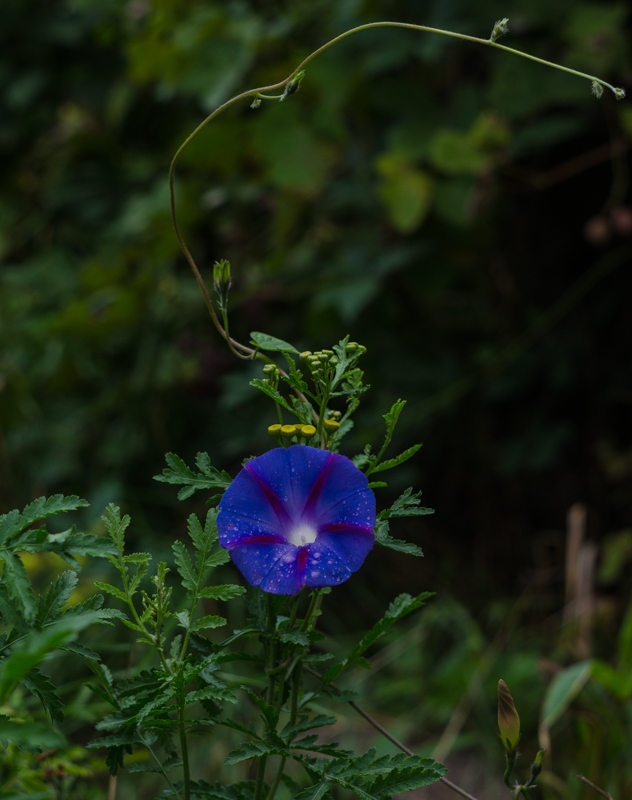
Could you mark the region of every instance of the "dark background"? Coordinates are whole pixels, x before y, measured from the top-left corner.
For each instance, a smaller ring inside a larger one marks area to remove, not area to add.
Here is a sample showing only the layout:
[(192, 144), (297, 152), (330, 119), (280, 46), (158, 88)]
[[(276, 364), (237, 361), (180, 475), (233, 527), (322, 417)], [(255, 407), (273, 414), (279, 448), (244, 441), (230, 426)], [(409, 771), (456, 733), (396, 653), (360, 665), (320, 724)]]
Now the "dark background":
[[(545, 684), (557, 668), (592, 654), (608, 658), (630, 594), (632, 439), (632, 227), (628, 162), (632, 117), (629, 101), (592, 97), (590, 82), (490, 48), (422, 32), (381, 28), (355, 34), (310, 63), (299, 94), (254, 110), (243, 100), (211, 124), (182, 156), (176, 180), (182, 229), (210, 288), (213, 260), (228, 257), (233, 269), (231, 332), (243, 342), (254, 329), (291, 341), (299, 350), (329, 347), (347, 333), (368, 348), (363, 365), (371, 389), (341, 450), (350, 456), (383, 439), (381, 415), (400, 397), (408, 400), (390, 454), (423, 441), (419, 455), (395, 472), (377, 502), (385, 506), (409, 485), (423, 489), (423, 501), (438, 513), (390, 531), (423, 547), (423, 561), (384, 551), (372, 553), (323, 624), (340, 635), (374, 621), (395, 592), (433, 590), (439, 595), (427, 677), (415, 689), (435, 697), (419, 713), (430, 735), (439, 735), (485, 653), (503, 651), (507, 618), (518, 662), (507, 662), (532, 699), (532, 740)], [(425, 24), (485, 38), (498, 18), (509, 16), (510, 33), (501, 42), (630, 88), (629, 10), (625, 3), (422, 0), (314, 0), (307, 2), (176, 0), (3, 0), (0, 15), (0, 512), (23, 505), (41, 494), (78, 493), (93, 504), (84, 524), (94, 526), (108, 501), (119, 502), (134, 519), (138, 547), (166, 548), (197, 503), (177, 504), (174, 490), (152, 481), (170, 450), (190, 461), (198, 450), (209, 451), (214, 464), (235, 474), (244, 458), (272, 446), (266, 430), (275, 411), (247, 382), (261, 367), (236, 362), (215, 332), (169, 222), (167, 174), (173, 152), (205, 115), (234, 93), (283, 79), (313, 49), (352, 26), (382, 19)], [(565, 584), (566, 514), (576, 502), (585, 505), (586, 538), (597, 560), (588, 573), (594, 622), (587, 649), (562, 622)], [(383, 703), (409, 705), (410, 680), (398, 695), (394, 676)], [(463, 667), (461, 677), (450, 676), (445, 654)], [(483, 674), (492, 689), (499, 676), (493, 671)], [(472, 641), (471, 662), (458, 650)]]

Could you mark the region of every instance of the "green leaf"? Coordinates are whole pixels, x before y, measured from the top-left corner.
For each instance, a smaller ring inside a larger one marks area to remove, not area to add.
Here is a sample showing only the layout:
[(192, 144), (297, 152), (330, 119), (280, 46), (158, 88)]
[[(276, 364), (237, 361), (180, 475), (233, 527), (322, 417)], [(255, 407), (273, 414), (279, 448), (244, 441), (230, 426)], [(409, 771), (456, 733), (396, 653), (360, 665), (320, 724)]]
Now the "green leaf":
[(105, 508), (105, 514), (101, 517), (110, 536), (114, 542), (120, 554), (123, 554), (125, 542), (125, 532), (130, 523), (130, 518), (128, 514), (121, 518), (120, 513), (120, 509), (115, 505), (111, 503)]
[(115, 587), (110, 584), (100, 581), (95, 581), (94, 584), (96, 588), (109, 594), (115, 597), (120, 600), (124, 603), (127, 603), (127, 595), (121, 590)]
[(263, 741), (253, 741), (231, 751), (227, 755), (223, 762), (224, 766), (230, 766), (242, 762), (242, 761), (269, 755), (277, 755), (288, 758), (293, 756), (291, 751), (277, 746), (271, 743)]
[(191, 631), (194, 632), (205, 629), (212, 629), (223, 626), (227, 624), (227, 620), (221, 616), (209, 615), (198, 619), (191, 625)]
[(387, 632), (393, 624), (403, 617), (422, 606), (427, 598), (433, 594), (425, 591), (416, 597), (405, 594), (400, 595), (390, 604), (386, 613), (383, 617), (352, 650), (348, 657), (338, 664), (332, 666), (325, 672), (322, 678), (324, 684), (331, 682), (345, 669), (355, 663), (364, 652)]
[(295, 796), (295, 800), (321, 800), (328, 790), (330, 785), (330, 781), (325, 779), (314, 785), (304, 790)]
[(375, 538), (377, 543), (390, 549), (410, 555), (423, 557), (423, 551), (417, 545), (391, 537), (388, 532), (389, 528), (389, 524), (387, 520), (378, 520), (375, 529)]
[(548, 686), (541, 709), (541, 716), (540, 729), (547, 731), (560, 718), (590, 678), (593, 667), (592, 659), (575, 664), (556, 675)]
[(258, 332), (251, 332), (251, 343), (262, 350), (286, 353), (294, 353), (299, 354), (299, 351), (292, 345), (282, 340), (266, 334)]
[(191, 800), (253, 800), (255, 788), (255, 781), (244, 781), (228, 785), (223, 785), (218, 782), (213, 786), (202, 780), (200, 781), (191, 781)]
[(59, 513), (73, 511), (79, 508), (89, 506), (88, 502), (76, 496), (65, 496), (58, 494), (48, 498), (40, 497), (27, 506), (21, 514), (15, 510), (0, 516), (0, 545), (4, 544), (10, 539), (37, 521)]
[(334, 725), (337, 721), (335, 717), (319, 714), (313, 717), (306, 715), (302, 716), (297, 723), (293, 725), (287, 724), (282, 730), (280, 735), (290, 743), (300, 734), (319, 727)]
[(394, 458), (379, 463), (371, 472), (376, 472), (383, 471), (397, 466), (404, 462), (413, 456), (422, 446), (421, 444), (416, 444), (409, 448), (398, 456)]
[(600, 659), (594, 659), (591, 677), (599, 683), (618, 699), (623, 700), (627, 699), (632, 692), (632, 673), (628, 672), (623, 673), (615, 669), (610, 665)]
[(207, 553), (218, 540), (217, 528), (216, 523), (217, 513), (217, 509), (209, 509), (203, 528), (196, 514), (192, 514), (188, 517), (187, 524), (189, 534), (196, 550)]
[(260, 697), (254, 692), (246, 687), (241, 688), (252, 698), (259, 708), (263, 719), (266, 724), (269, 732), (275, 732), (279, 717), (279, 716), (274, 707), (266, 702), (262, 697)]
[(446, 768), (430, 759), (421, 759), (429, 765), (410, 766), (402, 768), (394, 768), (386, 774), (378, 777), (370, 786), (370, 791), (380, 797), (402, 793), (425, 786), (437, 781), (447, 773)]
[(197, 578), (189, 555), (183, 543), (177, 540), (172, 544), (172, 549), (174, 553), (178, 571), (182, 579), (182, 585), (188, 592), (195, 593), (197, 586)]
[(76, 572), (72, 570), (68, 570), (59, 575), (51, 585), (45, 597), (38, 597), (36, 620), (38, 626), (42, 626), (46, 622), (53, 619), (59, 615), (69, 599), (77, 583), (78, 577)]
[(14, 645), (9, 656), (0, 665), (0, 706), (4, 703), (17, 684), (52, 651), (64, 644), (78, 632), (99, 619), (99, 612), (88, 612), (75, 618), (63, 617), (40, 632), (34, 631), (28, 634)]
[(417, 168), (407, 157), (397, 153), (385, 153), (378, 158), (376, 164), (381, 180), (378, 190), (381, 199), (386, 207), (390, 221), (395, 229), (403, 234), (410, 234), (421, 224), (430, 209), (432, 202), (434, 182), (428, 172)]
[(56, 692), (54, 686), (48, 677), (37, 669), (31, 669), (26, 677), (23, 678), (21, 682), (30, 692), (38, 698), (51, 717), (51, 720), (55, 723), (61, 723), (64, 719), (64, 704)]
[(236, 696), (228, 688), (217, 685), (208, 685), (203, 688), (190, 692), (186, 696), (185, 701), (187, 704), (204, 700), (227, 701), (233, 703), (237, 702)]
[(3, 552), (4, 567), (2, 573), (2, 579), (10, 600), (16, 605), (18, 612), (28, 624), (32, 623), (36, 614), (36, 599), (27, 573), (22, 562), (18, 556), (8, 552)]
[(250, 381), (250, 385), (261, 390), (263, 392), (284, 408), (292, 413), (295, 413), (295, 409), (287, 402), (277, 389), (273, 388), (271, 384), (264, 380), (256, 378)]
[(178, 499), (183, 500), (189, 498), (198, 490), (217, 488), (224, 490), (229, 487), (232, 480), (229, 474), (224, 471), (220, 471), (211, 466), (210, 457), (205, 453), (198, 453), (196, 463), (201, 471), (197, 473), (190, 469), (181, 458), (172, 453), (168, 453), (164, 456), (169, 468), (164, 469), (162, 475), (154, 476), (155, 481), (184, 486), (178, 493)]
[(419, 507), (421, 491), (413, 494), (410, 486), (393, 504), (390, 508), (382, 511), (378, 514), (378, 519), (387, 519), (391, 517), (401, 517), (426, 515), (435, 513), (433, 509), (423, 507)]
[(227, 585), (220, 585), (208, 587), (201, 590), (199, 594), (199, 598), (223, 600), (221, 601), (227, 601), (242, 595), (247, 591), (244, 587), (229, 584)]
[(387, 436), (391, 436), (397, 423), (399, 417), (407, 401), (400, 399), (394, 403), (389, 412), (383, 415), (387, 425)]
[(280, 634), (280, 640), (285, 643), (290, 643), (301, 646), (308, 646), (310, 643), (310, 639), (307, 633), (297, 630), (294, 630), (286, 632)]
[[(0, 742), (12, 743), (27, 750), (34, 752), (64, 747), (66, 742), (62, 734), (47, 724), (32, 722), (16, 722), (7, 717), (0, 716)], [(22, 797), (31, 799), (33, 795), (29, 794)], [(43, 797), (49, 798), (51, 794), (42, 794)]]

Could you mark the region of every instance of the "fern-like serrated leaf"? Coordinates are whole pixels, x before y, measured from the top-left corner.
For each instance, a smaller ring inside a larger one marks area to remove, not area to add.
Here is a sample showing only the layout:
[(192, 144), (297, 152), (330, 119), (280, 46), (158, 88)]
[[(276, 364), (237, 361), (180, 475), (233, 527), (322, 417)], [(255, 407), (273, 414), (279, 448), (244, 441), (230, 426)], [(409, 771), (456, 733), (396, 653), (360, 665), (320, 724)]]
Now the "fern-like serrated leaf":
[(224, 766), (230, 766), (242, 761), (269, 755), (278, 755), (284, 757), (292, 757), (292, 753), (284, 747), (279, 747), (271, 743), (263, 741), (253, 741), (231, 751), (227, 755), (223, 762)]
[(447, 773), (446, 768), (430, 759), (422, 759), (430, 763), (426, 765), (421, 765), (398, 768), (393, 768), (387, 773), (379, 776), (371, 783), (369, 791), (374, 794), (381, 797), (385, 796), (389, 797), (428, 785), (437, 781)]
[(250, 385), (261, 390), (264, 393), (272, 398), (277, 403), (287, 410), (293, 412), (292, 406), (287, 402), (283, 396), (266, 381), (261, 379), (256, 378), (250, 381)]
[(372, 471), (373, 473), (387, 470), (395, 467), (403, 463), (414, 455), (421, 448), (422, 444), (416, 444), (409, 448), (398, 456), (397, 457), (380, 462)]
[(94, 585), (98, 589), (107, 593), (115, 597), (124, 603), (127, 603), (127, 596), (123, 591), (112, 585), (101, 581), (95, 581)]
[(77, 573), (71, 570), (67, 570), (57, 577), (57, 578), (50, 586), (46, 595), (38, 597), (36, 620), (37, 625), (40, 626), (46, 622), (54, 619), (59, 616), (63, 608), (68, 601), (77, 583), (78, 578)]
[(375, 530), (375, 539), (377, 543), (390, 549), (410, 555), (422, 557), (424, 552), (417, 545), (391, 537), (388, 532), (389, 528), (389, 524), (387, 520), (378, 520)]
[(15, 554), (5, 551), (2, 555), (4, 562), (2, 577), (10, 601), (15, 605), (20, 616), (29, 624), (33, 623), (36, 613), (36, 598), (29, 577), (20, 558)]
[(197, 619), (191, 626), (191, 631), (195, 632), (206, 629), (212, 629), (223, 626), (227, 624), (227, 620), (221, 616), (213, 615), (209, 615)]
[(61, 723), (64, 718), (64, 704), (56, 692), (54, 686), (48, 677), (38, 669), (31, 669), (26, 677), (21, 680), (22, 685), (26, 687), (32, 694), (38, 698), (49, 714), (53, 723)]
[(412, 488), (409, 487), (393, 504), (390, 508), (384, 510), (378, 514), (378, 519), (387, 519), (391, 517), (396, 517), (415, 516), (433, 514), (435, 510), (428, 508), (420, 507), (420, 499), (421, 492), (412, 493)]
[(323, 780), (318, 783), (300, 792), (299, 794), (295, 795), (295, 800), (321, 800), (327, 792), (330, 786), (330, 780)]
[(433, 593), (425, 592), (414, 598), (407, 594), (401, 594), (391, 603), (386, 613), (381, 619), (352, 650), (348, 657), (342, 662), (331, 667), (326, 671), (323, 677), (323, 682), (327, 683), (331, 681), (345, 669), (358, 660), (361, 655), (387, 632), (392, 625), (404, 616), (422, 606), (427, 598)]
[(208, 685), (201, 689), (190, 692), (186, 695), (185, 702), (190, 703), (206, 700), (222, 701), (226, 702), (237, 703), (237, 698), (228, 688), (214, 685)]
[(88, 502), (76, 496), (65, 497), (60, 494), (46, 498), (42, 496), (26, 506), (22, 513), (14, 510), (0, 517), (0, 545), (3, 545), (16, 535), (26, 529), (35, 522), (56, 514), (77, 510), (79, 508), (89, 506)]
[(165, 457), (169, 468), (164, 469), (162, 474), (153, 478), (158, 481), (176, 485), (184, 486), (178, 493), (179, 500), (187, 499), (199, 490), (214, 488), (227, 489), (232, 480), (228, 473), (216, 469), (211, 466), (209, 455), (205, 453), (198, 453), (196, 462), (201, 471), (197, 473), (190, 469), (180, 457), (172, 453), (167, 453)]
[(191, 781), (191, 800), (254, 800), (255, 790), (255, 781), (244, 781), (228, 785), (224, 785), (217, 782), (213, 786), (205, 781), (201, 780), (199, 781)]
[(310, 638), (307, 632), (303, 632), (298, 630), (292, 630), (280, 634), (280, 640), (285, 643), (290, 643), (301, 646), (308, 646), (310, 643)]
[(274, 707), (266, 702), (262, 697), (259, 697), (255, 692), (245, 687), (241, 687), (247, 692), (257, 705), (259, 707), (263, 719), (269, 732), (276, 731), (279, 716)]
[(199, 596), (200, 598), (221, 600), (226, 601), (242, 595), (246, 592), (246, 588), (236, 585), (227, 584), (229, 585), (221, 585), (206, 587), (199, 592)]
[(182, 579), (182, 585), (189, 593), (195, 593), (197, 586), (197, 578), (189, 555), (183, 543), (176, 539), (172, 546), (178, 571)]
[(327, 726), (336, 724), (336, 717), (319, 714), (314, 717), (302, 716), (296, 724), (290, 726), (289, 722), (282, 731), (280, 735), (290, 743), (300, 734), (319, 727)]
[(130, 518), (128, 514), (121, 518), (120, 509), (115, 505), (111, 503), (105, 508), (105, 513), (101, 518), (104, 522), (107, 531), (114, 542), (121, 556), (124, 550), (124, 542), (125, 532), (130, 523)]

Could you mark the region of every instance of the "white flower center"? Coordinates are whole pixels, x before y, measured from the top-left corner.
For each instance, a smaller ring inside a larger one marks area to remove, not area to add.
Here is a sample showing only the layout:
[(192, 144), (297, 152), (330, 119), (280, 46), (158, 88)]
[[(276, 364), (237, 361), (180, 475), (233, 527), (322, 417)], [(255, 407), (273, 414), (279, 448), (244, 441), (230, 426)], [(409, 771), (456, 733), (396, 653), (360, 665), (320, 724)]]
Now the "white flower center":
[(311, 525), (302, 522), (298, 524), (290, 531), (288, 539), (289, 543), (297, 547), (300, 547), (314, 542), (317, 537), (317, 529)]

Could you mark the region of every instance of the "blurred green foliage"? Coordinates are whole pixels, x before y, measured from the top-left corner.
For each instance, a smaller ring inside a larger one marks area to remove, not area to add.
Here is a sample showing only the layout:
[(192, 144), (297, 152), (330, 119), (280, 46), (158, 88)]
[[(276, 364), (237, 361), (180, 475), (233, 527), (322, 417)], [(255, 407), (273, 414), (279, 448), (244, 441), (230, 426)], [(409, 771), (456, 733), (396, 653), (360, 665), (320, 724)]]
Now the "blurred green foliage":
[[(607, 623), (595, 636), (595, 655), (618, 669), (612, 646), (632, 589), (629, 547), (611, 545), (614, 534), (632, 527), (632, 337), (629, 307), (632, 222), (626, 156), (632, 136), (630, 105), (591, 97), (590, 83), (509, 55), (428, 34), (382, 28), (356, 34), (311, 63), (298, 94), (252, 111), (247, 101), (220, 117), (184, 152), (176, 178), (180, 224), (210, 286), (212, 261), (227, 257), (233, 265), (232, 331), (241, 341), (260, 329), (302, 348), (328, 347), (347, 333), (369, 348), (364, 369), (374, 389), (349, 438), (349, 453), (381, 441), (380, 416), (400, 396), (409, 400), (395, 447), (426, 444), (381, 506), (410, 484), (420, 485), (437, 515), (409, 528), (407, 537), (423, 546), (427, 559), (412, 566), (399, 554), (374, 559), (345, 589), (333, 627), (353, 628), (377, 614), (378, 598), (398, 589), (450, 591), (474, 621), (491, 614), (482, 642), (502, 620), (491, 612), (536, 583), (522, 664), (546, 652), (562, 667), (578, 660), (553, 621), (563, 602), (564, 525), (567, 508), (579, 499), (588, 506), (588, 536), (605, 547), (598, 601)], [(242, 458), (271, 446), (265, 428), (274, 420), (247, 380), (261, 375), (258, 366), (235, 364), (214, 331), (170, 226), (166, 175), (172, 153), (207, 113), (234, 93), (282, 79), (314, 48), (353, 25), (389, 18), (488, 36), (494, 21), (508, 15), (510, 32), (503, 42), (627, 87), (631, 74), (628, 6), (624, 2), (401, 0), (2, 0), (0, 18), (0, 511), (23, 505), (40, 494), (67, 491), (89, 498), (95, 520), (109, 501), (124, 503), (155, 548), (165, 550), (184, 517), (151, 476), (162, 470), (164, 451), (180, 452), (188, 463), (200, 448), (233, 474)], [(426, 706), (429, 727), (442, 725), (459, 699), (458, 678), (440, 686), (449, 666), (426, 677), (438, 709)], [(445, 650), (457, 671), (469, 637), (443, 640), (437, 631), (424, 670)], [(533, 674), (527, 682), (530, 702), (543, 695), (543, 686)], [(578, 697), (606, 720), (610, 705)], [(629, 784), (620, 772), (609, 785), (619, 796)], [(520, 683), (505, 672), (504, 676), (519, 704)], [(575, 735), (587, 737), (578, 714)]]

